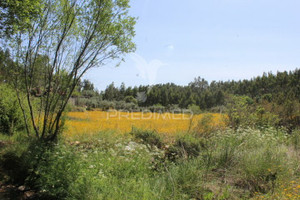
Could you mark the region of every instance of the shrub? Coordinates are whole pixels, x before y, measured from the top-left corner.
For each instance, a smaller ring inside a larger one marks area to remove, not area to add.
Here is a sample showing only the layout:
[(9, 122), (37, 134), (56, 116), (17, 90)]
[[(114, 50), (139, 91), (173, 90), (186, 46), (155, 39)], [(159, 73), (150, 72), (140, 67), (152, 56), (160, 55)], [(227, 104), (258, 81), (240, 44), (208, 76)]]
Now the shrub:
[(156, 104), (152, 106), (151, 105), (148, 109), (152, 112), (155, 112), (162, 113), (166, 111), (166, 108), (160, 104)]
[(136, 104), (139, 102), (136, 100), (137, 99), (132, 96), (126, 96), (124, 99), (125, 102), (128, 103), (132, 103)]
[(119, 102), (115, 102), (115, 108), (116, 110), (131, 111), (137, 110), (138, 108), (137, 104), (130, 102), (132, 103), (128, 103), (124, 101), (117, 101)]
[(79, 169), (78, 161), (74, 153), (71, 148), (66, 146), (62, 144), (59, 144), (52, 146), (48, 144), (38, 144), (31, 147), (27, 153), (30, 152), (26, 157), (31, 160), (32, 168), (30, 168), (30, 174), (26, 180), (26, 184), (40, 191), (39, 195), (41, 199), (64, 199), (69, 196), (70, 190), (70, 185), (76, 180)]
[(194, 114), (200, 114), (201, 112), (201, 110), (199, 106), (195, 104), (192, 104), (188, 106), (188, 109)]
[(83, 107), (73, 106), (71, 107), (70, 107), (69, 111), (72, 112), (85, 112), (86, 110), (87, 109)]
[(14, 91), (11, 89), (9, 85), (5, 84), (1, 84), (0, 87), (0, 132), (5, 133), (11, 135), (16, 131), (23, 129), (25, 127), (22, 113), (18, 103), (18, 101)]
[(23, 159), (22, 157), (17, 155), (16, 152), (12, 151), (7, 151), (9, 152), (4, 153), (1, 158), (1, 164), (0, 166), (6, 175), (7, 180), (5, 180), (9, 183), (18, 184), (24, 184), (24, 182), (26, 178), (28, 175), (28, 168), (27, 164)]
[(172, 145), (168, 148), (166, 152), (166, 156), (171, 160), (174, 161), (179, 158), (184, 158), (184, 159), (196, 157), (199, 155), (201, 150), (204, 146), (204, 142), (198, 138), (196, 138), (191, 135), (183, 135), (185, 136), (178, 137)]
[(172, 105), (168, 105), (166, 109), (169, 111), (167, 112), (176, 113), (182, 113), (182, 109), (180, 108), (178, 104), (170, 104)]
[(116, 106), (117, 105), (113, 102), (105, 100), (102, 100), (104, 101), (101, 101), (98, 103), (98, 107), (102, 109), (104, 111), (106, 111), (112, 108), (114, 109)]
[(151, 146), (155, 146), (159, 148), (161, 148), (163, 144), (162, 140), (159, 134), (158, 134), (154, 131), (145, 130), (141, 130), (139, 129), (133, 128), (131, 132), (130, 133), (134, 138), (140, 141), (144, 144), (149, 144)]

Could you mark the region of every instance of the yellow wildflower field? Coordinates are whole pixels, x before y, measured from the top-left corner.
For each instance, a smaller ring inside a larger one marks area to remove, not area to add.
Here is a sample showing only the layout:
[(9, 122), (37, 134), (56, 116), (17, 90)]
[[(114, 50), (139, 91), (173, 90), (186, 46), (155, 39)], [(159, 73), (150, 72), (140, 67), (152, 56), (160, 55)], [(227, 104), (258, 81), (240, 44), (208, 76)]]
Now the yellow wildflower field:
[[(67, 130), (64, 132), (68, 135), (94, 133), (101, 131), (106, 131), (111, 130), (115, 131), (119, 133), (126, 133), (131, 131), (133, 126), (140, 129), (154, 130), (159, 133), (168, 134), (173, 134), (183, 132), (187, 132), (192, 130), (199, 129), (199, 122), (205, 114), (193, 115), (186, 113), (155, 113), (131, 112), (133, 113), (125, 112), (114, 111), (96, 111), (76, 112), (72, 112), (68, 113), (66, 124)], [(209, 114), (211, 119), (208, 126), (220, 128), (225, 128), (224, 115), (220, 114)]]

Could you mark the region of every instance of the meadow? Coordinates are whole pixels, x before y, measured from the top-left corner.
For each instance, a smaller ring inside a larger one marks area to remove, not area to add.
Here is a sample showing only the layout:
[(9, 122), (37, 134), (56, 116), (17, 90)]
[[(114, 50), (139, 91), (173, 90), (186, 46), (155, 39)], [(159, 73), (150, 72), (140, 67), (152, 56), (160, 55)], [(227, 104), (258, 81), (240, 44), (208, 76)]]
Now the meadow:
[[(56, 144), (51, 145), (26, 137), (20, 133), (10, 137), (1, 135), (0, 157), (1, 165), (0, 177), (3, 183), (11, 183), (15, 187), (14, 194), (24, 195), (27, 191), (32, 193), (31, 199), (77, 199), (96, 200), (109, 199), (180, 200), (195, 200), (260, 199), (296, 200), (300, 198), (300, 132), (296, 130), (293, 134), (287, 134), (286, 130), (267, 127), (262, 129), (248, 128), (241, 128), (234, 130), (227, 126), (225, 115), (208, 113), (196, 115), (164, 113), (133, 113), (133, 117), (124, 112), (116, 112), (91, 111), (87, 112), (71, 112), (67, 115), (64, 133)], [(25, 193), (18, 191), (19, 186), (26, 187)]]
[(174, 135), (178, 133), (182, 133), (189, 132), (196, 129), (200, 129), (204, 127), (199, 126), (199, 122), (209, 118), (209, 122), (205, 125), (215, 129), (224, 129), (226, 126), (226, 115), (214, 113), (200, 114), (192, 114), (190, 110), (182, 113), (172, 113), (132, 112), (122, 112), (114, 110), (110, 111), (97, 111), (75, 112), (69, 112), (67, 116), (65, 134), (70, 135), (87, 134), (96, 133), (100, 131), (114, 131), (121, 134), (130, 132), (133, 127), (143, 130), (152, 130), (164, 135)]

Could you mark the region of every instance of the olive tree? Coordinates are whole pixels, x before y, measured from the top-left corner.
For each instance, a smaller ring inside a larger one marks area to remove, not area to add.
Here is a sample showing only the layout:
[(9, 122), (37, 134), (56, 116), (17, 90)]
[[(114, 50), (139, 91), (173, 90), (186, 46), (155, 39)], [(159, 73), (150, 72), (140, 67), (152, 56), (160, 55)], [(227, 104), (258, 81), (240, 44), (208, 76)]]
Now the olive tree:
[(132, 41), (135, 34), (134, 30), (135, 18), (128, 15), (129, 4), (129, 0), (43, 0), (41, 3), (41, 11), (38, 17), (31, 19), (29, 27), (18, 32), (12, 37), (6, 40), (16, 64), (15, 70), (12, 74), (18, 97), (23, 94), (26, 94), (26, 101), (19, 101), (22, 110), (30, 109), (29, 117), (23, 112), (26, 123), (26, 126), (29, 133), (31, 128), (37, 138), (48, 140), (55, 140), (60, 132), (63, 124), (62, 119), (63, 114), (69, 100), (76, 86), (84, 74), (92, 68), (101, 66), (115, 59), (121, 62), (125, 54), (135, 51), (135, 45)]

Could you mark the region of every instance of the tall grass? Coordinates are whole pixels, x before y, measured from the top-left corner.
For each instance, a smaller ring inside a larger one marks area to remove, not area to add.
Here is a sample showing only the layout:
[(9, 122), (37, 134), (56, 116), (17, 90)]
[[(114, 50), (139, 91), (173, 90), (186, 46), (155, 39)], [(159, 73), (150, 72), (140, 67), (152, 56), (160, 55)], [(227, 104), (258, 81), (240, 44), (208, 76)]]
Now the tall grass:
[[(5, 174), (7, 183), (13, 181), (18, 184), (25, 184), (29, 187), (36, 190), (38, 199), (85, 199), (89, 200), (100, 199), (152, 199), (156, 200), (173, 199), (246, 199), (263, 197), (272, 199), (275, 193), (285, 195), (284, 191), (285, 187), (291, 187), (290, 181), (299, 180), (300, 174), (299, 151), (296, 147), (298, 143), (295, 135), (287, 135), (284, 131), (270, 128), (262, 130), (245, 129), (231, 130), (226, 130), (210, 133), (210, 138), (201, 138), (191, 135), (182, 135), (171, 142), (163, 139), (154, 132), (135, 130), (132, 135), (119, 135), (108, 132), (101, 132), (97, 134), (86, 136), (75, 136), (60, 140), (58, 144), (51, 146), (33, 142), (29, 145), (22, 145), (27, 142), (20, 139), (13, 141), (13, 145), (9, 145), (2, 150), (1, 157), (2, 168), (13, 159), (17, 160), (19, 168), (15, 168), (15, 172)], [(23, 171), (25, 176), (20, 180), (14, 180), (18, 171)], [(295, 182), (294, 189), (298, 187)]]

